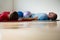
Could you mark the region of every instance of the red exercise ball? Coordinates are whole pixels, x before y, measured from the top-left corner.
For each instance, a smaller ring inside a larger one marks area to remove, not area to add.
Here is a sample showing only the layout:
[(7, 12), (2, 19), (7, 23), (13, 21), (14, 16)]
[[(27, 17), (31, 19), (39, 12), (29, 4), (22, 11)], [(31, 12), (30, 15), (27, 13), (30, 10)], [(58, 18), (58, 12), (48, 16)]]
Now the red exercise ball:
[(10, 12), (6, 12), (6, 11), (0, 14), (0, 21), (8, 21), (9, 19), (8, 14), (9, 16)]

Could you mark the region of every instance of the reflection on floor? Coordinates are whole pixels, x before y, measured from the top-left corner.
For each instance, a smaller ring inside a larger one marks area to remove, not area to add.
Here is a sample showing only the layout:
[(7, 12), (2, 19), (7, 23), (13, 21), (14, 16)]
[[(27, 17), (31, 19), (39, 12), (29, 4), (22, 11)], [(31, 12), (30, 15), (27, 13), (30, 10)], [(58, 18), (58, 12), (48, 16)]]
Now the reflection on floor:
[(37, 21), (33, 21), (31, 22), (0, 22), (0, 29), (3, 28), (26, 28), (31, 27), (29, 28), (35, 27), (33, 28), (37, 27), (41, 28), (42, 26), (42, 28), (47, 27), (51, 27), (49, 28), (53, 27), (51, 28), (56, 27), (60, 26), (59, 25), (59, 21), (57, 22), (51, 21), (53, 22), (46, 22), (48, 21), (44, 22)]
[(47, 21), (43, 22), (37, 21), (33, 21), (31, 22), (1, 22), (0, 25), (0, 32), (2, 39), (3, 40), (60, 40), (60, 21), (56, 21), (58, 22), (54, 21), (50, 22)]

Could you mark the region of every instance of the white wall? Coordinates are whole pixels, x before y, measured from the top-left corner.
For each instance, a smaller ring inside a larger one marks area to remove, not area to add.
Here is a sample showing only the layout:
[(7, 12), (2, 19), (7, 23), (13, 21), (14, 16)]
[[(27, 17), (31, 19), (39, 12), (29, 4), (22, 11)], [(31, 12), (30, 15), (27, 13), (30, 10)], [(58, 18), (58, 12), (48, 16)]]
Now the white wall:
[(14, 3), (14, 10), (19, 11), (19, 10), (22, 11), (32, 11), (30, 12), (35, 13), (46, 12), (47, 13), (51, 11), (56, 12), (58, 14), (59, 17), (57, 18), (59, 19), (60, 16), (59, 15), (60, 15), (59, 12), (60, 14), (60, 0), (15, 0)]
[[(15, 11), (13, 10), (18, 11), (24, 11), (22, 12), (27, 11), (31, 11), (33, 13), (39, 13), (43, 12), (47, 13), (51, 11), (56, 12), (58, 15), (59, 16), (58, 19), (60, 19), (60, 0), (0, 0), (0, 12), (5, 11)], [(14, 4), (14, 5), (13, 6), (13, 4)]]
[(13, 6), (12, 2), (14, 1), (11, 0), (0, 0), (0, 12), (5, 11), (12, 11), (13, 10)]

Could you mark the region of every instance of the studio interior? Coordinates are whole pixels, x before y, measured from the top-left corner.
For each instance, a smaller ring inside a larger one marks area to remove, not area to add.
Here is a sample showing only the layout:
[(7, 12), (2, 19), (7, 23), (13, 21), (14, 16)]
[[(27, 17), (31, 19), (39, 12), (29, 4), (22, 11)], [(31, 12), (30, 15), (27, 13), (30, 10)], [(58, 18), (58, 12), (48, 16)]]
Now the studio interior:
[(60, 0), (0, 0), (0, 40), (60, 40)]

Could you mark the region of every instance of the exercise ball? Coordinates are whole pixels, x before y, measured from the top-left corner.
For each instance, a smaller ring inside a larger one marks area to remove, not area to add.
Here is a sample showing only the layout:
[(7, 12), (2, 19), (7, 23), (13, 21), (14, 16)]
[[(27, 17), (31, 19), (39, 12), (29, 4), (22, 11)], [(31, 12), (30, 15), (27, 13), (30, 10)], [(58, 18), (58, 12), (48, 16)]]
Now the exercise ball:
[(22, 11), (18, 11), (18, 17), (21, 18), (23, 17), (23, 12)]
[(31, 16), (31, 12), (30, 11), (26, 11), (25, 13), (24, 11), (24, 17), (26, 18), (30, 18)]
[(32, 18), (39, 17), (36, 19), (41, 20), (48, 20), (48, 15), (45, 13), (36, 13), (38, 14), (34, 14), (33, 13)]
[(10, 21), (14, 21), (18, 20), (18, 13), (15, 11), (11, 13), (10, 16)]
[(10, 12), (6, 11), (4, 13), (3, 11), (0, 15), (0, 21), (5, 21), (9, 20), (9, 16)]

